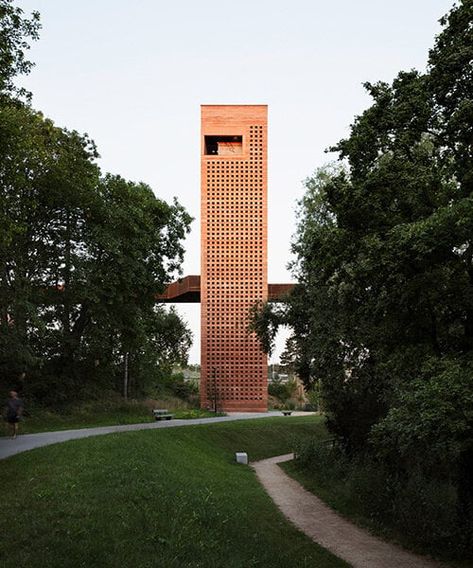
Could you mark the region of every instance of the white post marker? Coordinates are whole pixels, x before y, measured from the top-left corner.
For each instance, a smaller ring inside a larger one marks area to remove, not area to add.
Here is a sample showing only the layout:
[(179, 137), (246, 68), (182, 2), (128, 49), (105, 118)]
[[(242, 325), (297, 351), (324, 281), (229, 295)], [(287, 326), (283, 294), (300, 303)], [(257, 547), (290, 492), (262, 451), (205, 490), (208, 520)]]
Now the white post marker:
[(236, 452), (235, 457), (236, 455), (236, 462), (242, 464), (247, 465), (248, 463), (248, 454), (245, 452)]

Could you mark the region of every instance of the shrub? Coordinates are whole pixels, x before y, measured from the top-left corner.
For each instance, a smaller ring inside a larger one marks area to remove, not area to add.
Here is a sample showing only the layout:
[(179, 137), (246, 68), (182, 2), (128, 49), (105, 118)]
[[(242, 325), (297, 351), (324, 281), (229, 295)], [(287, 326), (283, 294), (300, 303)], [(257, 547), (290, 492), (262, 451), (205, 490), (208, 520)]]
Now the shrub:
[(347, 474), (349, 463), (345, 455), (331, 438), (325, 441), (311, 440), (306, 442), (298, 443), (295, 448), (295, 454), (297, 463), (302, 467), (311, 471), (314, 476), (321, 481), (329, 481), (333, 476), (337, 479), (345, 478)]
[(472, 361), (446, 360), (433, 359), (427, 362), (418, 378), (399, 390), (397, 400), (384, 419), (372, 429), (371, 440), (373, 448), (379, 458), (396, 463), (401, 463), (404, 468), (411, 469), (420, 468), (427, 473), (434, 475), (441, 471), (452, 471), (452, 465), (457, 462), (462, 453), (471, 452), (473, 448), (473, 391), (472, 386), (473, 366)]
[[(278, 399), (281, 403), (289, 408), (290, 403), (288, 401), (295, 395), (297, 388), (297, 382), (294, 380), (290, 380), (286, 382), (283, 382), (278, 378), (269, 383), (268, 387), (268, 391), (269, 395), (274, 397)], [(293, 408), (296, 406), (293, 404)]]

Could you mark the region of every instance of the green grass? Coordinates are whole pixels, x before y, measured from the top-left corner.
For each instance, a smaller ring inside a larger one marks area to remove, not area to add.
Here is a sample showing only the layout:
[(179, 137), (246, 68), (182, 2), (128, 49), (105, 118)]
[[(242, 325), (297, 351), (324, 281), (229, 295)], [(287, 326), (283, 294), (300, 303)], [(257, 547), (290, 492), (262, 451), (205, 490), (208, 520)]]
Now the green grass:
[[(355, 524), (384, 539), (419, 554), (437, 556), (444, 562), (449, 562), (445, 565), (461, 568), (473, 568), (473, 562), (469, 560), (454, 560), (447, 555), (439, 553), (417, 543), (407, 534), (401, 532), (383, 523), (381, 519), (369, 515), (360, 508), (359, 501), (352, 493), (349, 484), (343, 479), (335, 476), (322, 479), (311, 471), (300, 466), (295, 462), (287, 462), (279, 465), (287, 474), (298, 482), (306, 489), (317, 496), (335, 510)], [(423, 519), (419, 519), (420, 524)]]
[(116, 434), (74, 441), (35, 450), (9, 458), (1, 463), (2, 513), (0, 517), (0, 565), (4, 568), (97, 567), (104, 568), (120, 566), (137, 568), (154, 567), (250, 568), (255, 567), (313, 567), (328, 568), (347, 565), (316, 545), (286, 521), (259, 484), (251, 468), (234, 464), (234, 451), (247, 451), (252, 460), (289, 452), (295, 438), (326, 435), (319, 417), (299, 418), (277, 418)]
[[(280, 467), (289, 475), (296, 480), (309, 491), (319, 497), (334, 509), (357, 524), (364, 527), (377, 532), (378, 534), (382, 533), (382, 526), (373, 527), (374, 523), (362, 515), (350, 493), (346, 482), (342, 479), (332, 478), (326, 483), (323, 482), (310, 471), (299, 466), (293, 461), (280, 464)], [(386, 534), (381, 535), (386, 537)]]
[[(104, 426), (154, 422), (150, 409), (141, 402), (109, 401), (94, 401), (87, 404), (83, 403), (69, 408), (60, 412), (37, 408), (30, 409), (28, 415), (23, 418), (20, 424), (20, 434), (24, 434)], [(192, 409), (180, 408), (175, 410), (169, 409), (175, 418), (184, 419), (211, 417), (215, 416), (215, 413), (199, 409)], [(0, 432), (0, 436), (8, 435), (6, 429)]]
[(174, 416), (174, 418), (179, 419), (195, 419), (200, 418), (219, 417), (227, 415), (222, 412), (215, 412), (202, 409), (178, 409), (174, 411), (170, 411)]

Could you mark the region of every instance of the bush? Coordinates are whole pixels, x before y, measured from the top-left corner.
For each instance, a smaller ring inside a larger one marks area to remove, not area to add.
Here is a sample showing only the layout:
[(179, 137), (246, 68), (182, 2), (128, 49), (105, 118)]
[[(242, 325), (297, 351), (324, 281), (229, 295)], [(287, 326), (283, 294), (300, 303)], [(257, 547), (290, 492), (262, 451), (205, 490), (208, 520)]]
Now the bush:
[(161, 384), (158, 385), (156, 390), (158, 395), (170, 395), (192, 404), (198, 404), (199, 385), (197, 381), (193, 380), (185, 380), (183, 373), (175, 373), (162, 380)]
[(473, 363), (470, 357), (456, 358), (428, 359), (417, 378), (399, 390), (397, 399), (385, 418), (372, 429), (371, 438), (372, 450), (379, 461), (386, 464), (390, 469), (404, 475), (410, 480), (420, 476), (437, 491), (445, 484), (454, 483), (457, 493), (457, 523), (463, 525), (463, 533), (473, 548), (473, 485), (471, 481), (473, 474), (473, 391), (472, 387)]
[(295, 453), (297, 464), (306, 469), (310, 470), (319, 481), (329, 481), (334, 474), (337, 479), (345, 478), (347, 474), (349, 463), (346, 457), (339, 447), (335, 443), (333, 439), (328, 439), (324, 441), (312, 440), (306, 442), (298, 443), (295, 449)]
[(192, 383), (181, 380), (173, 380), (169, 385), (169, 389), (171, 393), (180, 398), (184, 400), (188, 400), (193, 394), (196, 394), (196, 391)]
[(451, 483), (428, 479), (420, 471), (410, 476), (406, 482), (396, 484), (396, 491), (393, 496), (393, 522), (400, 531), (404, 532), (423, 546), (434, 547), (439, 554), (443, 549), (455, 551), (463, 539), (457, 522), (457, 493), (455, 488)]
[[(297, 388), (297, 382), (294, 380), (290, 380), (286, 382), (282, 382), (281, 379), (277, 378), (269, 383), (268, 388), (268, 392), (270, 396), (277, 398), (280, 403), (289, 407), (288, 401), (295, 395)], [(293, 408), (295, 407), (293, 404)]]

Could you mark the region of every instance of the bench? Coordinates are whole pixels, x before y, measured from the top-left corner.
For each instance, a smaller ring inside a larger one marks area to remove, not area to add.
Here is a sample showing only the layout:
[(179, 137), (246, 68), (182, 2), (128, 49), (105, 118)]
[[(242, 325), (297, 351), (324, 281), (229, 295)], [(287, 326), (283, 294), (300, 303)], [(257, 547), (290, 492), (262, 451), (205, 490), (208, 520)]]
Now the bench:
[(170, 413), (169, 413), (167, 409), (153, 409), (152, 412), (155, 419), (156, 420), (168, 420), (172, 419), (174, 415)]
[(282, 410), (282, 414), (285, 416), (290, 416), (292, 413), (292, 411), (290, 410)]

